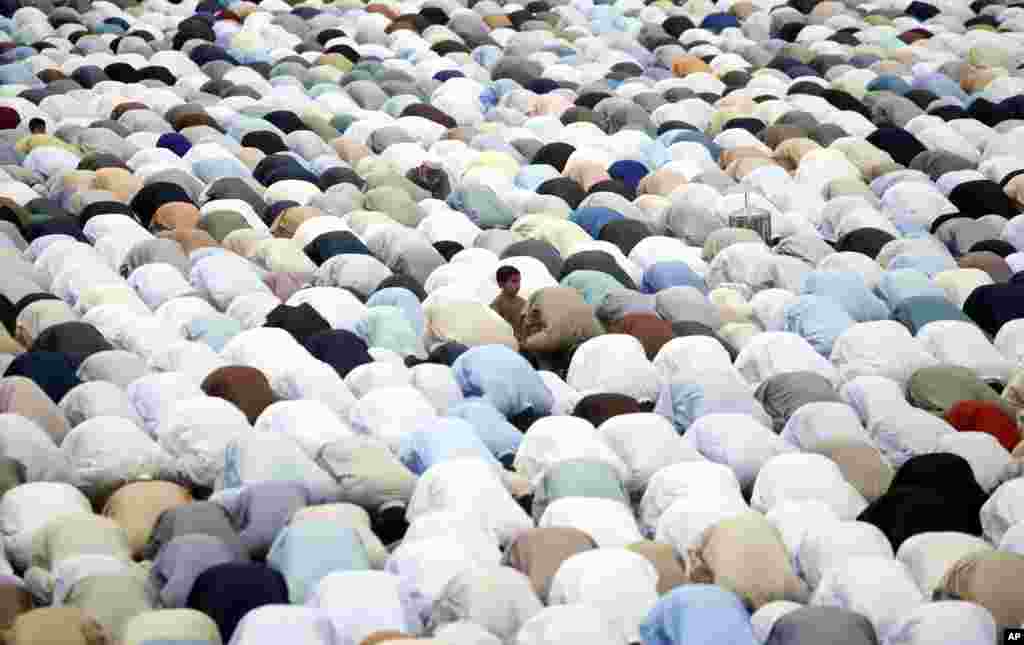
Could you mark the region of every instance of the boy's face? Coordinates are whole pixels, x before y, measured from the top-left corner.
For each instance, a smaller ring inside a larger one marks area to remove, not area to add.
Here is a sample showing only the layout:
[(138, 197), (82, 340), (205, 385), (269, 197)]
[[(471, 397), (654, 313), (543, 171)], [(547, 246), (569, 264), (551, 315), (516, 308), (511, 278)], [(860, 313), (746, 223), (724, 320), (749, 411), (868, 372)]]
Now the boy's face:
[(501, 286), (503, 294), (511, 297), (517, 295), (520, 289), (521, 277), (520, 275), (515, 275), (508, 278)]

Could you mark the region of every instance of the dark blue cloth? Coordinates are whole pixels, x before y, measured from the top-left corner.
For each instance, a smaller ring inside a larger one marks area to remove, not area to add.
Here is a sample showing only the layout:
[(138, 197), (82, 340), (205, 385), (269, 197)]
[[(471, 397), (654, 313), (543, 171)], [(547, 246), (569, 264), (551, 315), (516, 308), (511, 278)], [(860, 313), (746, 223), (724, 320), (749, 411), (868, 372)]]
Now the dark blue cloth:
[(602, 207), (586, 207), (584, 208), (579, 208), (570, 215), (570, 221), (578, 225), (586, 231), (592, 238), (597, 239), (604, 225), (615, 220), (624, 219), (624, 216), (620, 213), (611, 209)]
[(639, 161), (631, 160), (620, 160), (612, 164), (608, 170), (610, 176), (623, 182), (635, 192), (638, 188), (640, 182), (649, 172), (647, 166)]
[(28, 378), (37, 384), (55, 403), (59, 403), (66, 393), (81, 383), (77, 376), (78, 363), (71, 357), (63, 353), (44, 351), (29, 351), (16, 356), (6, 370), (3, 376), (22, 376)]
[(217, 625), (224, 643), (229, 642), (238, 624), (248, 612), (264, 605), (290, 603), (285, 578), (278, 572), (263, 564), (235, 562), (217, 565), (205, 570), (196, 580), (188, 597), (187, 608), (197, 610), (211, 617)]
[(368, 354), (368, 347), (364, 341), (355, 334), (346, 330), (332, 330), (319, 333), (312, 336), (303, 344), (313, 357), (332, 366), (343, 379), (353, 369), (361, 365), (373, 362), (373, 358)]
[(976, 288), (970, 295), (964, 303), (963, 310), (979, 327), (993, 337), (1004, 324), (1012, 320), (1024, 317), (1024, 283), (1019, 282), (1017, 278), (1020, 274), (1016, 274), (1010, 284), (998, 284), (986, 285)]
[(352, 254), (371, 255), (370, 251), (361, 240), (350, 231), (329, 231), (318, 236), (306, 246), (304, 250), (307, 256), (317, 265), (321, 265), (337, 255)]
[(157, 147), (170, 150), (180, 157), (183, 157), (191, 148), (191, 142), (185, 136), (175, 132), (162, 134), (157, 141)]
[(739, 28), (740, 24), (738, 20), (735, 16), (725, 13), (713, 13), (706, 16), (699, 27), (717, 34), (728, 28)]

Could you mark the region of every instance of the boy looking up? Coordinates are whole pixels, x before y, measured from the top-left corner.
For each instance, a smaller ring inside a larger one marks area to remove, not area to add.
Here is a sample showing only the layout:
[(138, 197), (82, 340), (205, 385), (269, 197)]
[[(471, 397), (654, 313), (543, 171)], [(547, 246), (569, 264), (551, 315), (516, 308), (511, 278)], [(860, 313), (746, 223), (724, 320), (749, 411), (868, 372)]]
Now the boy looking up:
[(491, 304), (491, 308), (499, 314), (513, 328), (516, 338), (519, 339), (521, 327), (521, 319), (526, 307), (526, 301), (518, 295), (521, 283), (521, 275), (519, 270), (509, 265), (503, 265), (497, 269), (496, 280), (501, 292)]

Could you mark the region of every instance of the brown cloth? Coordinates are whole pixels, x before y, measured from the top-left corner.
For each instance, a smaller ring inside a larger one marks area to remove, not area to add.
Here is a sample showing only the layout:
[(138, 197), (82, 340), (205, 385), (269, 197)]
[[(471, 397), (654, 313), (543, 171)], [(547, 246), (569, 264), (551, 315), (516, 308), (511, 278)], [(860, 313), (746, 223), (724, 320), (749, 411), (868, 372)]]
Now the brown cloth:
[(1000, 283), (1008, 283), (1013, 273), (1009, 265), (1002, 257), (991, 251), (977, 251), (975, 252), (970, 252), (957, 259), (957, 263), (960, 268), (975, 268), (984, 271), (992, 278), (993, 282)]
[(648, 411), (630, 396), (617, 393), (599, 393), (584, 396), (577, 404), (571, 415), (587, 420), (595, 427), (600, 427), (605, 421), (619, 415), (643, 412)]
[(667, 197), (675, 190), (689, 183), (686, 176), (681, 173), (668, 169), (662, 168), (642, 178), (638, 186), (637, 195), (658, 195)]
[(522, 319), (527, 307), (527, 301), (518, 296), (510, 297), (501, 292), (492, 302), (490, 306), (497, 313), (512, 327), (517, 339), (521, 341), (521, 333), (523, 326), (523, 321)]
[(806, 602), (809, 591), (793, 570), (792, 563), (778, 530), (760, 514), (751, 512), (716, 523), (704, 533), (700, 545), (688, 551), (688, 559), (692, 565), (690, 572), (692, 582), (717, 585), (732, 591), (740, 597), (752, 612), (767, 604), (779, 600)]
[(8, 630), (19, 616), (33, 610), (33, 600), (30, 593), (13, 579), (0, 578), (0, 629)]
[(983, 606), (991, 612), (1000, 630), (1013, 627), (1020, 627), (1024, 620), (1024, 572), (1024, 556), (1004, 551), (988, 550), (973, 553), (962, 558), (948, 569), (940, 585), (941, 593)]
[(209, 374), (201, 384), (201, 388), (208, 396), (221, 398), (235, 405), (245, 414), (250, 424), (254, 424), (262, 412), (275, 401), (275, 397), (267, 377), (258, 368), (236, 365), (218, 368)]
[(295, 206), (286, 209), (280, 213), (270, 226), (270, 232), (272, 236), (279, 238), (292, 238), (300, 226), (307, 220), (325, 215), (322, 211), (314, 207), (306, 206)]
[(596, 542), (586, 533), (578, 529), (566, 527), (533, 528), (521, 534), (504, 553), (503, 564), (519, 571), (528, 577), (534, 590), (542, 601), (546, 602), (551, 583), (558, 569), (565, 560), (578, 553), (597, 548)]
[(836, 439), (821, 442), (809, 447), (808, 451), (828, 457), (839, 466), (845, 480), (859, 492), (869, 502), (875, 501), (888, 490), (895, 474), (890, 465), (884, 461), (879, 451), (873, 446), (861, 441)]
[(398, 640), (415, 640), (416, 637), (404, 634), (400, 632), (389, 630), (375, 631), (361, 641), (359, 645), (377, 645), (388, 642)]
[(35, 609), (17, 617), (13, 626), (4, 635), (5, 645), (111, 645), (112, 642), (98, 622), (88, 616), (80, 609), (69, 607)]
[(338, 154), (341, 159), (352, 166), (354, 166), (362, 159), (372, 154), (369, 148), (363, 144), (353, 140), (343, 137), (339, 137), (331, 142), (331, 145)]
[(686, 563), (678, 554), (673, 546), (666, 543), (645, 540), (628, 545), (626, 548), (647, 558), (655, 567), (658, 573), (657, 593), (661, 595), (667, 593), (676, 587), (690, 582), (686, 572)]
[(164, 231), (157, 236), (164, 239), (170, 239), (179, 243), (186, 255), (190, 254), (196, 250), (207, 247), (219, 247), (220, 245), (209, 233), (196, 229), (177, 229), (169, 231)]
[(192, 502), (192, 497), (189, 491), (178, 484), (162, 481), (141, 481), (127, 484), (116, 491), (107, 501), (102, 514), (118, 523), (127, 533), (133, 558), (141, 560), (143, 550), (158, 519), (163, 511)]
[(547, 353), (570, 349), (587, 340), (602, 333), (601, 326), (595, 315), (594, 308), (585, 302), (581, 294), (576, 290), (568, 287), (547, 287), (534, 292), (531, 296), (524, 315), (522, 331), (523, 339), (521, 348), (525, 351)]
[(39, 425), (53, 440), (58, 447), (71, 428), (63, 412), (41, 388), (29, 378), (20, 376), (10, 376), (0, 379), (0, 413), (8, 413), (17, 414), (27, 418)]
[(673, 60), (671, 64), (672, 73), (678, 77), (684, 77), (690, 74), (697, 73), (704, 73), (713, 74), (711, 67), (699, 57), (690, 55), (681, 56)]
[(626, 334), (634, 337), (641, 343), (649, 360), (653, 360), (662, 347), (674, 337), (671, 323), (652, 313), (637, 312), (628, 314), (619, 319), (608, 324), (607, 331), (612, 334)]
[(605, 166), (600, 163), (583, 159), (576, 159), (570, 158), (567, 163), (563, 171), (563, 176), (574, 180), (582, 187), (584, 191), (589, 191), (592, 186), (597, 183), (610, 180), (611, 178), (607, 171)]
[(193, 229), (198, 225), (200, 218), (200, 210), (194, 205), (187, 202), (169, 202), (159, 207), (154, 214), (151, 221), (151, 227), (162, 230), (188, 230)]

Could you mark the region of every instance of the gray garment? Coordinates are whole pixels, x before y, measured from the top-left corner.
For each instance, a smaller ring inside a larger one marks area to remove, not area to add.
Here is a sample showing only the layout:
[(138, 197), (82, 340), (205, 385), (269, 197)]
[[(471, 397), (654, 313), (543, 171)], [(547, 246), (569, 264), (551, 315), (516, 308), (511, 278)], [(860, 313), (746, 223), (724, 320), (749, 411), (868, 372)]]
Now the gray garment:
[(446, 263), (444, 257), (431, 245), (425, 239), (418, 237), (408, 237), (394, 246), (387, 262), (388, 267), (396, 274), (411, 276), (421, 284), (425, 284), (427, 279), (434, 270)]
[(976, 168), (976, 164), (950, 152), (942, 150), (926, 150), (916, 155), (910, 162), (910, 169), (921, 171), (928, 175), (932, 181), (936, 181), (943, 175), (949, 172), (964, 170), (972, 170)]
[(200, 534), (215, 537), (235, 552), (244, 553), (245, 549), (238, 533), (234, 527), (230, 516), (222, 506), (211, 502), (199, 501), (172, 508), (164, 511), (159, 516), (148, 541), (142, 552), (143, 559), (154, 559), (164, 546), (180, 536)]
[(764, 645), (820, 645), (825, 642), (843, 645), (877, 645), (878, 641), (872, 623), (863, 615), (836, 607), (809, 606), (799, 608), (785, 614), (776, 620)]
[(131, 248), (120, 268), (122, 276), (128, 276), (136, 269), (147, 264), (162, 263), (168, 264), (178, 269), (187, 281), (189, 274), (189, 261), (181, 246), (173, 240), (161, 238), (142, 240)]
[(946, 245), (954, 255), (964, 255), (977, 243), (985, 240), (1000, 239), (1002, 228), (990, 220), (986, 222), (965, 217), (958, 217), (945, 221), (935, 232), (935, 236)]
[(204, 571), (216, 565), (237, 562), (245, 562), (249, 560), (248, 556), (241, 548), (241, 544), (232, 545), (214, 536), (201, 534), (187, 534), (172, 540), (163, 547), (157, 555), (150, 571), (150, 582), (155, 602), (164, 608), (173, 609), (184, 608), (195, 581)]
[(656, 296), (652, 294), (643, 294), (637, 291), (628, 289), (613, 289), (607, 293), (605, 297), (595, 310), (596, 317), (603, 323), (607, 323), (617, 320), (630, 313), (656, 313)]
[(376, 111), (380, 110), (389, 97), (375, 82), (366, 80), (352, 82), (345, 86), (345, 90), (354, 101), (363, 109)]
[(797, 371), (777, 375), (762, 382), (755, 392), (754, 397), (759, 401), (772, 419), (774, 431), (781, 432), (791, 415), (804, 404), (815, 402), (842, 402), (831, 383), (820, 374), (808, 371)]
[(826, 257), (833, 254), (835, 250), (818, 236), (809, 234), (796, 234), (783, 239), (772, 249), (776, 254), (794, 257), (805, 261), (815, 266)]
[(77, 375), (81, 381), (109, 381), (123, 388), (127, 386), (136, 379), (149, 373), (149, 369), (145, 360), (136, 354), (122, 350), (107, 350), (90, 355), (79, 367)]
[(670, 322), (681, 322), (686, 321), (699, 323), (713, 330), (717, 330), (723, 325), (717, 309), (700, 290), (693, 287), (679, 286), (659, 291), (655, 297), (655, 304), (656, 312), (661, 318)]
[(871, 120), (877, 124), (891, 123), (895, 127), (904, 128), (912, 119), (925, 113), (922, 109), (909, 99), (889, 92), (868, 92), (862, 100), (871, 112)]
[(239, 529), (239, 535), (247, 553), (252, 557), (260, 559), (265, 557), (279, 531), (287, 525), (295, 512), (307, 506), (338, 502), (338, 490), (316, 490), (305, 482), (291, 481), (266, 481), (251, 484), (238, 488), (221, 490), (211, 496), (210, 501), (223, 507)]
[(0, 221), (0, 234), (7, 236), (15, 245), (20, 251), (24, 251), (28, 246), (28, 244), (16, 226), (12, 222)]

